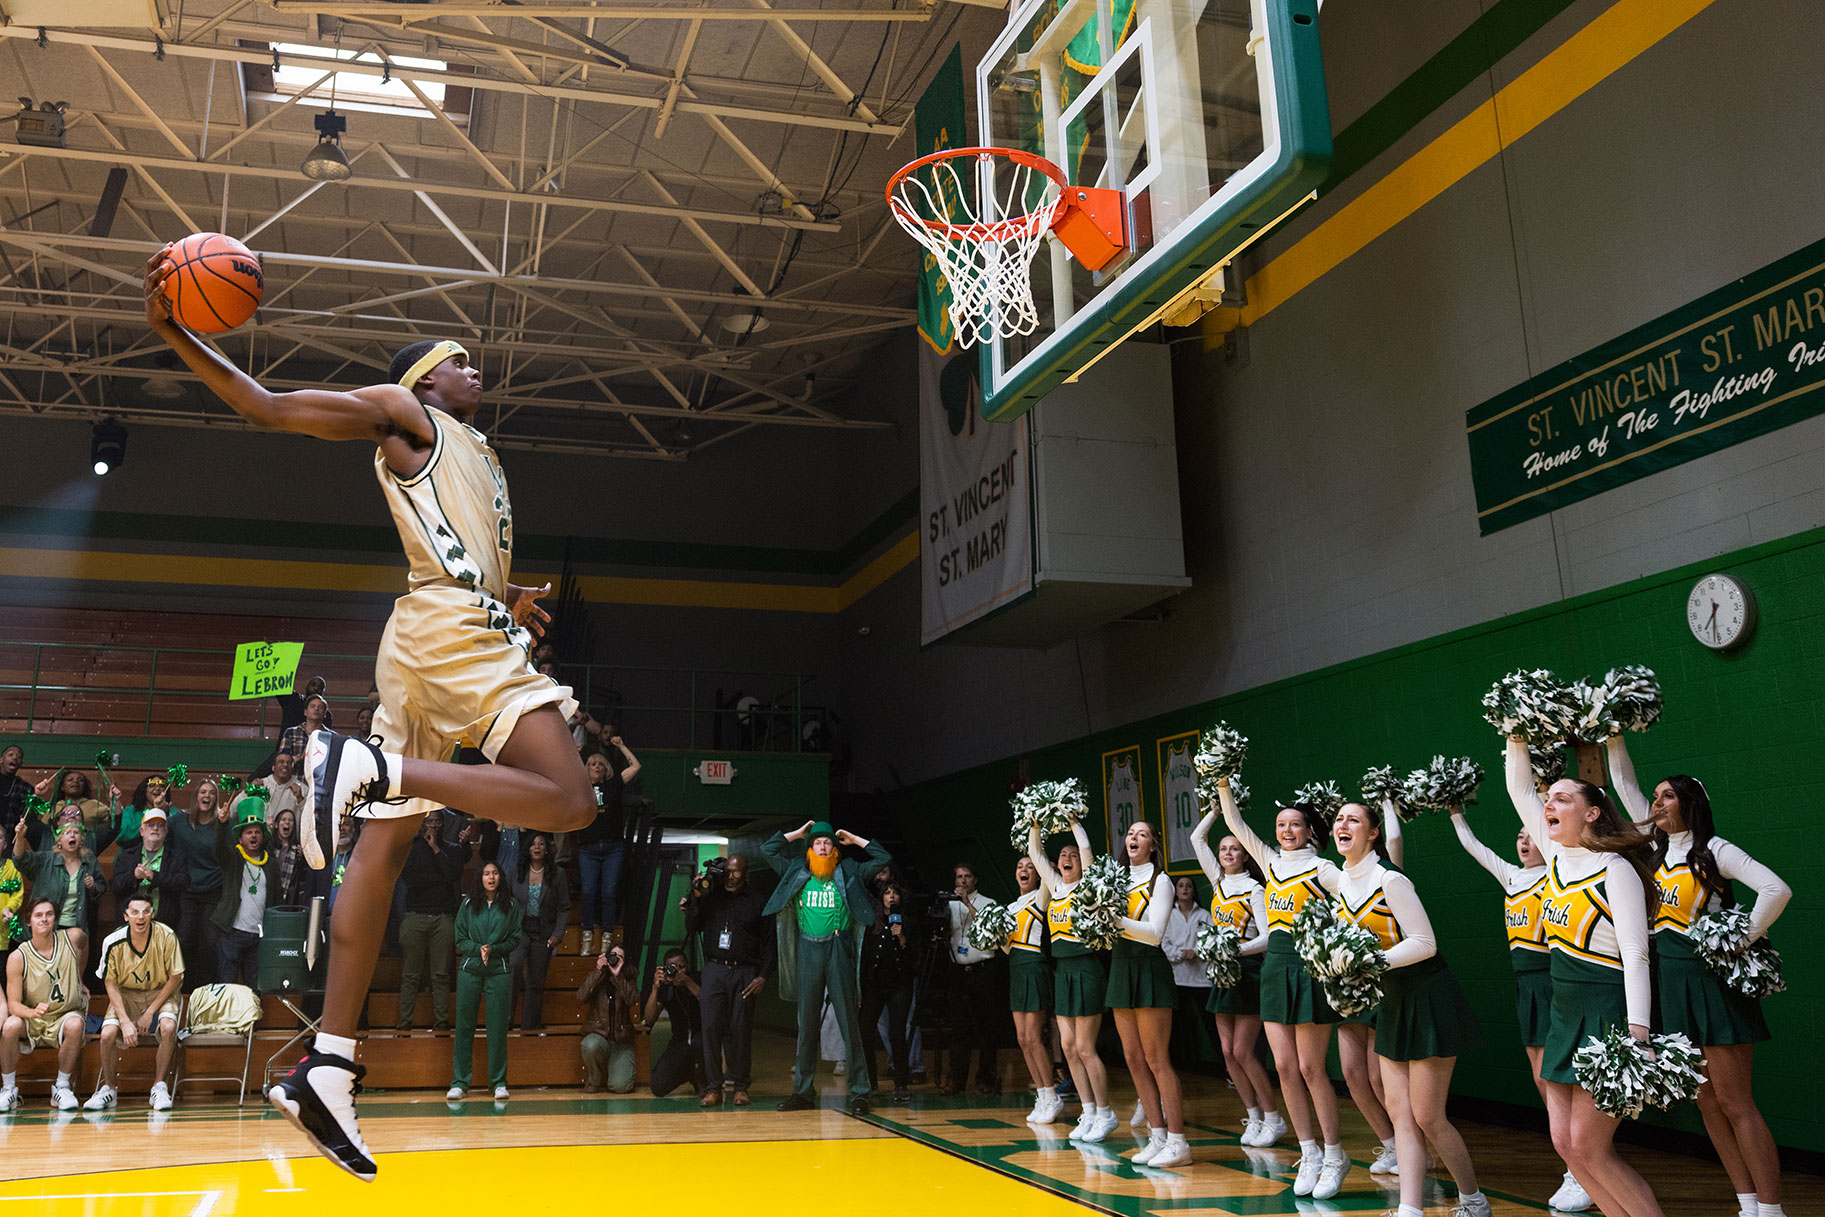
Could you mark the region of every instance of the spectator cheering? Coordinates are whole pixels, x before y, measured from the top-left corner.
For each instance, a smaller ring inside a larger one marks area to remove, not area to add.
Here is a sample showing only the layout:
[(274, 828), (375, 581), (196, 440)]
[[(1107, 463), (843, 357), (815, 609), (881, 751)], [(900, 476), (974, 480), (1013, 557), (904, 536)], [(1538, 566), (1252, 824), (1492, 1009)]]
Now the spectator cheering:
[[(282, 731), (279, 752), (289, 752), (295, 757), (304, 757), (311, 736), (317, 731), (329, 727), (330, 717), (326, 696), (320, 691), (305, 695), (302, 720), (295, 725), (286, 728)], [(320, 678), (313, 678), (313, 682), (321, 691), (322, 685)]]
[(277, 885), (269, 907), (302, 907), (307, 905), (312, 873), (303, 857), (298, 840), (297, 811), (285, 809), (267, 819), (272, 831), (269, 846), (277, 864)]
[(453, 1048), (453, 1080), (446, 1097), (452, 1101), (464, 1099), (470, 1086), (477, 1015), (485, 998), (487, 1007), (487, 1061), (495, 1101), (507, 1100), (507, 1038), (511, 1020), (512, 978), (507, 961), (522, 937), (522, 913), (496, 863), (484, 863), (481, 869), (477, 890), (465, 898), (455, 920), (455, 939), (460, 962), (457, 989), (456, 1025)]
[(25, 818), (26, 800), (32, 793), (32, 785), (18, 775), (23, 762), (23, 749), (15, 743), (0, 750), (0, 829), (4, 834), (4, 846), (10, 848), (18, 824)]
[[(190, 883), (183, 895), (178, 933), (187, 968), (185, 980), (186, 992), (218, 979), (216, 908), (222, 899), (223, 879), (215, 848), (219, 791), (214, 781), (206, 779), (198, 784), (192, 809), (172, 816), (171, 837), (182, 849), (190, 865)], [(146, 798), (170, 811), (171, 790), (163, 777), (152, 777), (145, 782)]]
[(513, 950), (510, 962), (516, 988), (524, 992), (521, 1023), (522, 1031), (542, 1031), (544, 992), (551, 959), (568, 923), (570, 901), (568, 877), (556, 863), (550, 835), (542, 832), (529, 833), (524, 867), (515, 877), (512, 894), (523, 910), (523, 939)]
[[(446, 846), (442, 841), (443, 815), (438, 810), (426, 813), (400, 874), (404, 890), (405, 912), (400, 928), (401, 974), (396, 1030), (409, 1030), (413, 1026), (416, 1000), (424, 972), (430, 973), (435, 1031), (450, 1030), (451, 963), (457, 936), (458, 885), (470, 855), (469, 845)], [(501, 970), (506, 969), (506, 952), (502, 953)], [(494, 1029), (491, 1010), (490, 1039), (492, 1044)]]
[(978, 913), (994, 903), (977, 891), (977, 878), (972, 864), (959, 862), (953, 869), (955, 899), (948, 904), (948, 953), (953, 969), (950, 982), (953, 1029), (949, 1081), (943, 1093), (956, 1095), (966, 1088), (972, 1046), (977, 1054), (977, 1093), (999, 1095), (998, 1048), (1005, 1005), (998, 982), (999, 953), (985, 952), (968, 943), (965, 931)]
[(105, 984), (109, 1004), (101, 1029), (101, 1084), (83, 1107), (94, 1111), (117, 1105), (120, 1047), (135, 1048), (144, 1038), (156, 1044), (156, 1077), (148, 1102), (154, 1111), (170, 1110), (173, 1102), (166, 1082), (177, 1046), (178, 998), (184, 967), (176, 931), (154, 919), (153, 897), (143, 891), (131, 896), (125, 906), (125, 925), (108, 936), (102, 946), (96, 974)]
[(704, 967), (700, 983), (705, 1075), (709, 1085), (701, 1103), (707, 1108), (722, 1104), (722, 1086), (732, 1086), (734, 1106), (749, 1106), (753, 1025), (758, 996), (776, 970), (776, 939), (764, 915), (765, 901), (747, 882), (748, 864), (744, 855), (732, 854), (719, 869), (714, 862), (693, 883), (685, 902), (686, 933), (700, 934)]
[(885, 1010), (894, 1086), (892, 1102), (902, 1104), (910, 1101), (907, 1029), (919, 968), (925, 956), (928, 935), (920, 924), (912, 920), (906, 908), (904, 892), (896, 882), (881, 890), (879, 915), (865, 933), (861, 966), (861, 1028), (867, 1044), (869, 1075), (877, 1078), (876, 1062), (881, 1048), (879, 1025)]
[(614, 946), (598, 957), (595, 968), (577, 991), (577, 999), (585, 1008), (580, 1049), (585, 1071), (584, 1093), (630, 1093), (635, 1087), (636, 1060), (634, 1044), (640, 998), (622, 947)]
[(704, 1061), (700, 1025), (701, 987), (698, 979), (689, 972), (683, 950), (672, 948), (666, 952), (661, 965), (656, 968), (644, 1004), (644, 1023), (649, 1030), (655, 1027), (662, 1005), (670, 1023), (671, 1039), (662, 1055), (650, 1065), (650, 1088), (655, 1097), (664, 1097), (689, 1081), (695, 1095), (704, 1089)]
[(258, 800), (244, 802), (231, 827), (227, 805), (217, 809), (218, 827), (213, 850), (224, 880), (212, 919), (218, 933), (219, 981), (242, 984), (257, 991), (258, 953), (265, 912), (278, 885), (278, 862), (266, 846), (266, 822)]
[(56, 909), (53, 928), (68, 932), (79, 974), (86, 962), (89, 942), (86, 930), (90, 902), (98, 900), (105, 885), (99, 865), (83, 849), (80, 817), (78, 813), (62, 823), (50, 851), (31, 850), (27, 845), (27, 819), (22, 819), (15, 831), (14, 859), (20, 874), (31, 883), (34, 902), (43, 897), (52, 901)]
[(627, 764), (617, 772), (607, 756), (599, 752), (589, 755), (586, 764), (596, 795), (598, 811), (591, 823), (573, 835), (581, 874), (582, 937), (580, 955), (594, 955), (595, 931), (600, 928), (611, 935), (617, 920), (617, 889), (624, 853), (625, 816), (622, 797), (625, 785), (640, 773), (641, 764), (619, 735), (609, 735), (608, 742), (621, 753)]
[(152, 917), (175, 930), (179, 924), (183, 895), (190, 881), (189, 861), (181, 846), (170, 840), (168, 816), (162, 808), (153, 807), (146, 810), (140, 824), (138, 839), (117, 851), (111, 888), (117, 909), (125, 909), (133, 898), (143, 895), (151, 905)]
[(20, 1056), (39, 1047), (56, 1048), (59, 1068), (50, 1100), (54, 1110), (74, 1110), (79, 1106), (71, 1084), (82, 1048), (87, 994), (80, 985), (81, 972), (71, 930), (57, 928), (60, 908), (50, 896), (35, 896), (29, 906), (30, 937), (6, 959), (6, 1017), (0, 1025), (0, 1113), (15, 1110), (20, 1105), (16, 1073)]
[(282, 750), (273, 757), (272, 772), (255, 783), (269, 791), (264, 811), (270, 826), (281, 812), (288, 810), (296, 812), (301, 808), (304, 796), (304, 784), (297, 770), (297, 757), (291, 752)]
[[(845, 1044), (852, 1113), (867, 1114), (871, 1081), (857, 1022), (858, 932), (874, 922), (874, 907), (866, 886), (867, 880), (892, 861), (885, 848), (819, 821), (809, 821), (791, 834), (775, 832), (762, 847), (769, 863), (782, 878), (762, 912), (770, 916), (789, 909), (792, 923), (779, 937), (789, 955), (784, 962), (794, 975), (798, 1018), (796, 1055), (792, 1093), (778, 1105), (781, 1111), (808, 1109), (815, 1105), (814, 1079), (820, 1039), (822, 1008), (827, 991)], [(868, 860), (860, 864), (840, 858), (840, 845), (854, 845), (865, 850)], [(791, 847), (799, 841), (808, 842), (801, 853)]]

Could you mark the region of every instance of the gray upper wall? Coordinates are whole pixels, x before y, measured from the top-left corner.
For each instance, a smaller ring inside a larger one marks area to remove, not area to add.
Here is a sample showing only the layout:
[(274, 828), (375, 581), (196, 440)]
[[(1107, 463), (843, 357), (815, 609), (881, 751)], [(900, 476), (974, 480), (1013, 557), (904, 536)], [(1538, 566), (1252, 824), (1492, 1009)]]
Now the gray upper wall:
[[(1478, 534), (1463, 415), (1478, 402), (1825, 235), (1825, 111), (1814, 49), (1825, 35), (1825, 7), (1803, 0), (1714, 4), (1250, 328), (1244, 361), (1204, 355), (1194, 340), (1177, 348), (1174, 383), (1187, 566), (1195, 587), (1168, 602), (1164, 622), (1115, 624), (1045, 652), (998, 651), (952, 644), (917, 652), (917, 572), (908, 570), (855, 609), (843, 645), (858, 789), (914, 782), (1825, 525), (1825, 419), (1811, 419), (1484, 538)], [(1334, 124), (1342, 128), (1491, 4), (1429, 2), (1425, 22), (1388, 21), (1389, 6), (1333, 2), (1322, 15)], [(1610, 6), (1580, 2), (1276, 238), (1262, 256), (1286, 247)]]

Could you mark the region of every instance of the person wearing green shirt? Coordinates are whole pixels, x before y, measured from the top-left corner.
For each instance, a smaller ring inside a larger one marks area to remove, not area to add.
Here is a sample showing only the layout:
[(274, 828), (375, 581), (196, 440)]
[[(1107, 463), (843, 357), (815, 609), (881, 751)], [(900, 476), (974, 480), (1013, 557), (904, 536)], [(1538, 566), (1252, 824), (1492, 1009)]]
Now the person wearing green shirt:
[(58, 906), (58, 915), (54, 928), (71, 931), (69, 941), (77, 953), (79, 970), (86, 965), (89, 940), (86, 928), (90, 903), (97, 900), (105, 887), (105, 878), (92, 856), (85, 857), (80, 818), (74, 815), (62, 823), (57, 832), (53, 848), (47, 851), (31, 850), (27, 845), (29, 817), (21, 819), (15, 831), (14, 858), (18, 871), (31, 885), (33, 899), (48, 898)]
[(453, 1049), (453, 1081), (445, 1098), (454, 1102), (465, 1098), (470, 1085), (477, 1014), (485, 998), (488, 1064), (494, 1099), (498, 1102), (510, 1097), (506, 1083), (508, 1033), (511, 1021), (512, 979), (509, 958), (522, 939), (523, 912), (504, 881), (500, 867), (492, 860), (482, 866), (476, 891), (465, 898), (456, 916), (455, 939), (459, 962)]
[[(798, 1013), (798, 1035), (792, 1094), (777, 1106), (783, 1111), (803, 1110), (815, 1106), (814, 1078), (818, 1054), (822, 1007), (827, 993), (845, 1043), (852, 1113), (866, 1115), (871, 1084), (864, 1043), (858, 1024), (858, 935), (874, 920), (874, 907), (865, 882), (890, 864), (892, 858), (882, 846), (813, 820), (792, 833), (777, 832), (762, 845), (763, 854), (781, 879), (762, 914), (778, 915), (782, 975), (794, 979)], [(842, 858), (839, 849), (847, 844), (862, 848), (868, 857), (862, 863)], [(801, 852), (791, 847), (798, 841), (808, 842)]]

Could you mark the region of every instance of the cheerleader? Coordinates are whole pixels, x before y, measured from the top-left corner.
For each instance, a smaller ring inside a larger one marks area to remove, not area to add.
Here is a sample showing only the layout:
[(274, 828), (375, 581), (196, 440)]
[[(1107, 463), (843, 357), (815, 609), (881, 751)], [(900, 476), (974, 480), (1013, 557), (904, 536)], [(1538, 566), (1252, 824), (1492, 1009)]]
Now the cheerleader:
[(1086, 832), (1075, 818), (1070, 825), (1077, 844), (1061, 848), (1056, 867), (1046, 859), (1038, 826), (1029, 828), (1028, 855), (1047, 893), (1047, 929), (1052, 941), (1054, 1001), (1061, 1050), (1082, 1106), (1082, 1113), (1069, 1138), (1075, 1141), (1100, 1142), (1118, 1127), (1119, 1118), (1109, 1105), (1107, 1074), (1095, 1047), (1104, 1008), (1104, 973), (1096, 954), (1077, 937), (1073, 924), (1072, 895), (1093, 853)]
[(1661, 1217), (1662, 1211), (1648, 1183), (1616, 1153), (1613, 1142), (1618, 1120), (1599, 1110), (1578, 1081), (1572, 1057), (1587, 1039), (1623, 1024), (1638, 1041), (1649, 1038), (1652, 1000), (1648, 956), (1647, 882), (1643, 872), (1651, 860), (1650, 842), (1621, 817), (1602, 788), (1567, 777), (1552, 783), (1543, 802), (1535, 788), (1526, 743), (1508, 740), (1505, 771), (1510, 795), (1531, 838), (1542, 844), (1548, 867), (1541, 913), (1551, 954), (1552, 1002), (1540, 1069), (1554, 1147), (1606, 1217)]
[(1019, 1047), (1038, 1095), (1034, 1110), (1026, 1117), (1028, 1123), (1042, 1126), (1055, 1122), (1063, 1105), (1053, 1085), (1051, 1056), (1043, 1035), (1051, 1006), (1053, 980), (1051, 964), (1043, 949), (1048, 889), (1038, 869), (1028, 857), (1017, 860), (1015, 874), (1020, 896), (1011, 908), (1015, 925), (1004, 946), (1010, 958), (1010, 1003)]
[(1260, 1010), (1280, 1080), (1287, 1115), (1300, 1142), (1301, 1157), (1294, 1183), (1294, 1195), (1325, 1199), (1335, 1195), (1351, 1165), (1341, 1145), (1338, 1105), (1326, 1067), (1331, 1025), (1338, 1020), (1317, 983), (1306, 971), (1292, 943), (1291, 924), (1308, 899), (1326, 899), (1340, 881), (1338, 867), (1318, 856), (1316, 844), (1326, 827), (1315, 808), (1301, 804), (1279, 809), (1274, 830), (1279, 849), (1273, 853), (1243, 821), (1225, 780), (1218, 783), (1219, 800), (1227, 826), (1266, 875), (1266, 924), (1269, 932), (1261, 975)]
[[(1394, 1124), (1385, 1105), (1382, 1074), (1375, 1057), (1377, 1010), (1372, 1008), (1354, 1015), (1341, 1017), (1337, 1029), (1339, 1061), (1350, 1096), (1380, 1144), (1370, 1167), (1371, 1174), (1395, 1174), (1400, 1170)], [(1387, 823), (1386, 839), (1377, 839), (1373, 847), (1378, 852), (1385, 849), (1387, 859), (1398, 867), (1402, 861), (1402, 846), (1398, 816), (1391, 813), (1378, 817), (1378, 824)], [(1341, 856), (1346, 852), (1337, 837), (1338, 822), (1332, 822), (1333, 843)], [(1427, 1162), (1422, 1145), (1419, 1174), (1424, 1175)]]
[[(1509, 863), (1475, 836), (1460, 807), (1450, 813), (1461, 846), (1502, 885), (1505, 895), (1505, 926), (1516, 983), (1515, 1001), (1517, 1020), (1537, 1091), (1545, 1104), (1546, 1089), (1540, 1073), (1551, 1003), (1550, 952), (1539, 910), (1547, 881), (1546, 862), (1526, 829), (1519, 830), (1516, 844), (1520, 866)], [(1551, 1209), (1563, 1212), (1583, 1212), (1591, 1206), (1590, 1197), (1568, 1168), (1560, 1186), (1548, 1202)]]
[[(1393, 1121), (1399, 1157), (1410, 1164), (1426, 1162), (1426, 1141), (1433, 1143), (1460, 1192), (1452, 1217), (1491, 1217), (1491, 1202), (1481, 1193), (1465, 1143), (1445, 1113), (1456, 1057), (1482, 1046), (1482, 1037), (1459, 982), (1438, 954), (1433, 929), (1410, 878), (1384, 864), (1379, 852), (1384, 826), (1391, 818), (1358, 802), (1340, 808), (1332, 833), (1345, 862), (1337, 893), (1339, 918), (1374, 933), (1387, 962), (1373, 1033), (1373, 1061), (1378, 1064)], [(1424, 1168), (1401, 1171), (1399, 1217), (1423, 1217)]]
[(1214, 855), (1207, 841), (1218, 814), (1214, 808), (1206, 813), (1192, 834), (1193, 850), (1214, 891), (1209, 912), (1213, 925), (1233, 927), (1241, 936), (1241, 976), (1234, 987), (1213, 989), (1209, 1005), (1230, 1078), (1245, 1107), (1245, 1127), (1238, 1141), (1242, 1146), (1271, 1147), (1288, 1129), (1276, 1107), (1268, 1075), (1254, 1051), (1262, 1027), (1260, 1011), (1262, 955), (1268, 944), (1265, 884), (1259, 868), (1234, 835), (1223, 836)]
[(1654, 845), (1656, 899), (1650, 934), (1658, 964), (1659, 1010), (1663, 1033), (1682, 1033), (1703, 1050), (1707, 1080), (1697, 1098), (1702, 1120), (1735, 1190), (1743, 1217), (1782, 1217), (1779, 1161), (1775, 1143), (1754, 1100), (1752, 1082), (1754, 1044), (1770, 1038), (1758, 1001), (1726, 987), (1696, 954), (1688, 936), (1692, 921), (1701, 914), (1735, 907), (1734, 881), (1741, 881), (1758, 893), (1748, 930), (1751, 943), (1763, 937), (1791, 899), (1791, 889), (1770, 869), (1715, 833), (1710, 799), (1701, 781), (1677, 774), (1657, 783), (1651, 803), (1642, 793), (1621, 735), (1606, 743), (1616, 793), (1635, 822), (1649, 829)]
[(1153, 825), (1141, 819), (1130, 826), (1123, 841), (1128, 863), (1127, 916), (1120, 918), (1121, 937), (1116, 941), (1110, 966), (1106, 1001), (1112, 1009), (1125, 1058), (1149, 1125), (1149, 1142), (1130, 1159), (1137, 1165), (1168, 1167), (1188, 1165), (1192, 1156), (1183, 1132), (1181, 1087), (1169, 1051), (1172, 1017), (1178, 999), (1172, 968), (1160, 946), (1173, 902), (1173, 884), (1166, 874)]

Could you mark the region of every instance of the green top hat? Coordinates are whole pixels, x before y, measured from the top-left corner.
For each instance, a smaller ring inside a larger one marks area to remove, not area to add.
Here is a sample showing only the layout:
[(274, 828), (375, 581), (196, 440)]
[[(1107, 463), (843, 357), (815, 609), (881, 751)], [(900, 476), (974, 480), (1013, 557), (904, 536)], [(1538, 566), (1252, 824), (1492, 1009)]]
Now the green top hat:
[(234, 831), (237, 835), (248, 826), (258, 826), (264, 831), (268, 828), (264, 815), (264, 802), (259, 800), (249, 802), (244, 800), (237, 811), (234, 821)]
[(811, 825), (806, 834), (806, 840), (808, 844), (815, 842), (820, 837), (827, 837), (836, 840), (836, 832), (829, 823), (821, 820)]

